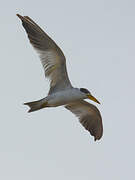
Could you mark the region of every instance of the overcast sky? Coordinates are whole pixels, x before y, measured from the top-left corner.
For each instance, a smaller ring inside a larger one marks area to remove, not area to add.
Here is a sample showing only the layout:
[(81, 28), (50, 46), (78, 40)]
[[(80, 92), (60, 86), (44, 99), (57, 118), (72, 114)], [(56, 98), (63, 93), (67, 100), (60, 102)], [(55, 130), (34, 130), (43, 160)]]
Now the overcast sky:
[[(0, 63), (0, 93), (1, 114), (0, 123), (0, 180), (100, 180), (126, 180), (135, 178), (134, 170), (135, 166), (135, 102), (135, 0), (114, 0), (110, 1), (106, 0), (85, 0), (81, 1), (75, 0), (53, 0), (35, 1), (31, 0), (13, 1), (6, 0), (1, 2), (0, 19), (1, 29), (0, 27), (1, 35), (0, 42), (1, 46)], [(44, 77), (44, 72), (38, 57), (29, 42), (20, 21), (16, 16), (16, 13), (29, 16), (38, 23), (61, 48), (66, 56), (67, 62), (67, 67), (70, 79), (75, 87), (83, 87), (89, 89), (94, 96), (101, 102), (101, 105), (96, 105), (101, 112), (103, 120), (104, 132), (102, 139), (95, 142), (93, 138), (80, 124), (74, 115), (62, 107), (46, 109), (43, 109), (34, 113), (27, 114), (28, 108), (22, 105), (26, 102), (41, 99), (47, 95), (49, 87), (48, 81)]]

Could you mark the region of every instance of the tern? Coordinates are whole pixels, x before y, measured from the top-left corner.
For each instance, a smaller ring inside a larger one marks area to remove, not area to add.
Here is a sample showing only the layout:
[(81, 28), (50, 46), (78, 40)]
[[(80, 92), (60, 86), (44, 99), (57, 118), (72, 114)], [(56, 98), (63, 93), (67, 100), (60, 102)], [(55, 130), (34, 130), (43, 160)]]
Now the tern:
[(102, 137), (103, 131), (102, 118), (100, 113), (96, 106), (85, 101), (84, 99), (89, 99), (95, 101), (95, 102), (100, 104), (99, 102), (87, 89), (83, 88), (74, 88), (71, 83), (68, 77), (66, 65), (66, 59), (62, 51), (54, 41), (28, 16), (22, 16), (18, 14), (16, 15), (21, 19), (22, 23), (23, 26), (28, 36), (30, 42), (39, 55), (42, 64), (44, 69), (45, 75), (50, 81), (50, 89), (48, 93), (47, 97), (44, 98), (40, 100), (31, 102), (24, 103), (24, 104), (29, 106), (30, 108), (28, 112), (31, 112), (39, 110), (43, 108), (52, 107), (63, 106), (74, 114), (78, 117), (80, 122), (84, 127), (85, 129), (89, 131), (92, 136), (94, 136), (94, 141), (98, 140)]

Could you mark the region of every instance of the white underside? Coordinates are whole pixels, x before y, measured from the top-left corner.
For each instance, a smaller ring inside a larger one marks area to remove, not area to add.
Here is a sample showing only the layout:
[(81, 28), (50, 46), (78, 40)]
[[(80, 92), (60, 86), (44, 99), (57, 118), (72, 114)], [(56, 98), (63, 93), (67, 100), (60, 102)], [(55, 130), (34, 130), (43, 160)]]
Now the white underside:
[(81, 93), (79, 89), (75, 88), (71, 88), (73, 89), (70, 89), (54, 93), (46, 97), (46, 99), (48, 103), (47, 103), (50, 107), (54, 107), (68, 104), (74, 101), (81, 100), (81, 99), (85, 99), (86, 97), (85, 95)]

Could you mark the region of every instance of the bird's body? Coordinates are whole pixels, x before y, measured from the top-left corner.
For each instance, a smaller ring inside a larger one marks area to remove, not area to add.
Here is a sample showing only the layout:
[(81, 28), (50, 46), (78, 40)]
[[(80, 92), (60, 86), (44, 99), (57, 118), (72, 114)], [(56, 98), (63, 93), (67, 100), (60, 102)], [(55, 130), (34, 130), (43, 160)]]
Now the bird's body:
[(39, 110), (46, 107), (54, 107), (66, 105), (70, 103), (85, 99), (88, 97), (77, 88), (68, 88), (70, 89), (66, 89), (61, 91), (55, 92), (50, 93), (52, 94), (48, 94), (48, 96), (38, 101), (34, 101), (34, 104), (33, 102), (25, 103), (25, 105), (29, 105), (31, 109), (28, 111), (30, 112), (34, 111)]
[(87, 89), (81, 88), (74, 88), (71, 83), (68, 77), (66, 66), (66, 60), (64, 55), (62, 51), (57, 45), (39, 26), (31, 19), (27, 16), (16, 15), (22, 20), (22, 24), (26, 31), (28, 35), (30, 42), (34, 48), (39, 54), (41, 62), (43, 66), (45, 72), (45, 76), (50, 79), (50, 89), (47, 97), (44, 98), (40, 100), (31, 102), (25, 103), (26, 106), (27, 104), (30, 108), (29, 112), (31, 112), (39, 110), (43, 108), (51, 107), (64, 106), (78, 117), (80, 122), (85, 128), (85, 129), (89, 131), (91, 135), (95, 137), (95, 140), (100, 139), (102, 136), (103, 131), (102, 120), (99, 110), (93, 105), (83, 100), (88, 98), (98, 103), (99, 103), (97, 99), (91, 95), (91, 94)]
[(86, 95), (80, 92), (81, 91), (77, 88), (71, 88), (67, 90), (63, 90), (59, 92), (53, 93), (47, 96), (46, 98), (48, 102), (48, 106), (51, 107), (53, 107), (65, 105), (75, 101), (81, 100), (86, 98)]

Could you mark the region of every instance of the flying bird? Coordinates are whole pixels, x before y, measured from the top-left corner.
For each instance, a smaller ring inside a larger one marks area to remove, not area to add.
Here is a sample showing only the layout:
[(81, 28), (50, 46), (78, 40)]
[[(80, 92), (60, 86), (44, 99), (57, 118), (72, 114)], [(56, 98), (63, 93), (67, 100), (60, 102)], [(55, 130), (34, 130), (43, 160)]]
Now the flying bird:
[(96, 106), (85, 101), (84, 99), (89, 99), (95, 101), (95, 102), (100, 104), (99, 102), (87, 89), (83, 88), (74, 88), (71, 83), (68, 76), (67, 72), (66, 63), (66, 59), (62, 51), (52, 39), (35, 23), (32, 19), (27, 16), (22, 16), (18, 14), (17, 15), (20, 19), (25, 30), (28, 36), (30, 42), (39, 55), (45, 73), (45, 77), (49, 78), (50, 82), (50, 89), (48, 93), (47, 97), (37, 101), (24, 103), (24, 104), (29, 106), (30, 108), (28, 112), (31, 112), (39, 110), (43, 108), (52, 107), (63, 106), (67, 109), (73, 113), (78, 117), (80, 122), (84, 127), (85, 129), (89, 131), (92, 136), (94, 136), (94, 141), (98, 140), (102, 137), (103, 131), (102, 118), (100, 113)]

